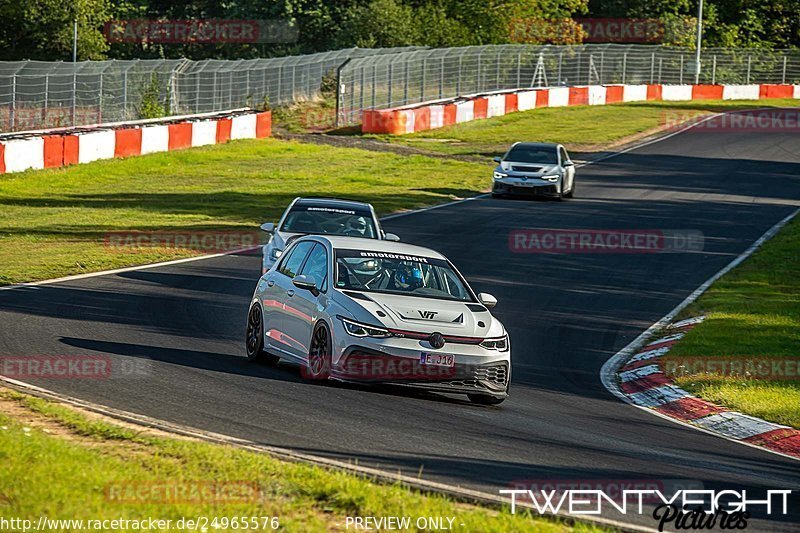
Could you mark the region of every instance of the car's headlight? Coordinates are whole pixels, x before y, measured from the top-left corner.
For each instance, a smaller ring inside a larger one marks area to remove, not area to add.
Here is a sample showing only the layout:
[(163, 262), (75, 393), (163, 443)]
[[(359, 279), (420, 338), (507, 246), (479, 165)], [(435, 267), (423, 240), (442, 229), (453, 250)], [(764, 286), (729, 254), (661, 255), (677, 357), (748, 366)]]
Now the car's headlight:
[(554, 182), (558, 180), (560, 176), (556, 174), (554, 175), (550, 175), (542, 176), (541, 179), (552, 182)]
[(281, 249), (273, 248), (270, 253), (270, 255), (271, 259), (276, 260), (282, 255), (282, 250)]
[(492, 350), (503, 351), (508, 351), (508, 335), (502, 337), (496, 338), (488, 338), (481, 342), (480, 346), (486, 349)]
[(391, 336), (391, 334), (387, 329), (373, 326), (361, 323), (339, 316), (338, 318), (341, 320), (347, 333), (356, 337), (366, 337), (383, 338)]
[(500, 179), (508, 177), (508, 174), (500, 172), (495, 171), (493, 174), (494, 179)]

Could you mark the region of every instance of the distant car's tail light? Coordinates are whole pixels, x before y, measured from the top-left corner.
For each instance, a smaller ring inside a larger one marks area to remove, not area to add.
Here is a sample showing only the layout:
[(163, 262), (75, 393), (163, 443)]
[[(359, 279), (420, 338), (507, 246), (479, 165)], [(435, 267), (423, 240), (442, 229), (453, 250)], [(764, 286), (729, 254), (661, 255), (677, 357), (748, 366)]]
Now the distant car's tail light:
[(339, 316), (338, 318), (341, 320), (347, 333), (356, 337), (364, 337), (383, 338), (393, 336), (387, 329), (369, 325), (358, 322)]
[(494, 338), (489, 338), (480, 343), (480, 346), (486, 349), (492, 350), (503, 351), (508, 351), (508, 339), (507, 335), (502, 337)]

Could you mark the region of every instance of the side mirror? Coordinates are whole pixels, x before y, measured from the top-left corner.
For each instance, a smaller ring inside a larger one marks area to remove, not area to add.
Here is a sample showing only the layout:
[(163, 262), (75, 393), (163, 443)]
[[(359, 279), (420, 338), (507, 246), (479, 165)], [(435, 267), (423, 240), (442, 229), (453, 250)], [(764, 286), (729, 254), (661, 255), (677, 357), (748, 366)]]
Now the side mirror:
[(490, 309), (494, 308), (497, 304), (497, 299), (490, 294), (486, 293), (479, 293), (478, 296), (479, 301), (487, 308)]
[(574, 166), (574, 162), (570, 160), (563, 162), (563, 166), (565, 167)]
[(493, 159), (494, 162), (499, 163), (502, 161), (502, 158), (498, 156), (495, 156)]
[(385, 233), (384, 236), (384, 240), (394, 242), (398, 242), (400, 241), (400, 237), (395, 234), (391, 233)]
[(297, 288), (307, 290), (313, 293), (315, 296), (319, 294), (317, 287), (317, 282), (313, 275), (299, 275), (294, 277), (292, 281), (293, 285)]
[(266, 222), (268, 223), (263, 223), (260, 227), (260, 229), (266, 232), (271, 234), (274, 233), (275, 229), (275, 224), (271, 222)]

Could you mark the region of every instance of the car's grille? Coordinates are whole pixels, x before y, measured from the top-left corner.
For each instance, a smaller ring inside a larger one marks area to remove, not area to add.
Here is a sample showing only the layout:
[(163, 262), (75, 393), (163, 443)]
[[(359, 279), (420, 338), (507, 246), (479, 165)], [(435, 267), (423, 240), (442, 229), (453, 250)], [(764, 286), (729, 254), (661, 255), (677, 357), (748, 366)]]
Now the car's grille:
[(486, 366), (477, 368), (474, 373), (476, 380), (487, 382), (492, 386), (500, 388), (504, 388), (506, 386), (508, 379), (508, 372), (505, 364), (498, 364), (496, 365)]
[(512, 165), (512, 170), (518, 172), (531, 172), (535, 173), (541, 171), (542, 167), (526, 166), (518, 166), (514, 165), (513, 167)]

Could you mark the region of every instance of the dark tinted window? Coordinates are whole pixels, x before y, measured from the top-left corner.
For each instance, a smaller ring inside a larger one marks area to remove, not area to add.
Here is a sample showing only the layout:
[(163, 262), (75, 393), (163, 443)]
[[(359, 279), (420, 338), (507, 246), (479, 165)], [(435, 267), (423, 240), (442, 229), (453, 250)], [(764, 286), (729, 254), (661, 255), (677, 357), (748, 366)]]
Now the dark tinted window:
[(317, 287), (324, 292), (327, 290), (327, 281), (328, 263), (327, 252), (324, 246), (320, 244), (316, 244), (314, 248), (309, 255), (303, 268), (300, 274), (313, 276), (317, 283)]
[(377, 238), (377, 231), (374, 225), (370, 211), (341, 208), (305, 205), (296, 205), (287, 215), (279, 231), (307, 234), (327, 234), (352, 236), (364, 238)]
[(291, 248), (287, 257), (284, 258), (278, 270), (283, 274), (293, 278), (296, 276), (306, 256), (315, 243), (310, 241), (304, 241)]
[(510, 149), (503, 159), (506, 161), (527, 163), (558, 164), (558, 159), (557, 152), (555, 147), (550, 147), (522, 146), (518, 145)]

